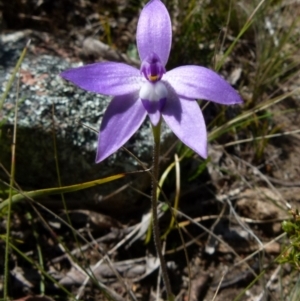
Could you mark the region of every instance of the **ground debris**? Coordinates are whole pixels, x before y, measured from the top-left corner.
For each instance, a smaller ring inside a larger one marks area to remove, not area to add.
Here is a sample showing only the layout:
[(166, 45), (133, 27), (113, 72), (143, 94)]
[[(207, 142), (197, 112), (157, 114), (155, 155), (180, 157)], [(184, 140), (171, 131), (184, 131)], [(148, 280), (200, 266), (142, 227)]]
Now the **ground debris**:
[[(121, 262), (116, 262), (108, 264), (107, 263), (99, 264), (86, 268), (85, 270), (98, 280), (105, 283), (115, 281), (119, 275), (125, 279), (129, 279), (133, 282), (137, 282), (144, 278), (150, 274), (159, 267), (159, 260), (156, 258), (149, 257), (151, 258), (139, 259), (134, 259)], [(81, 285), (84, 281), (87, 275), (80, 271), (73, 268), (63, 278), (59, 280), (60, 284), (69, 286), (72, 285)]]

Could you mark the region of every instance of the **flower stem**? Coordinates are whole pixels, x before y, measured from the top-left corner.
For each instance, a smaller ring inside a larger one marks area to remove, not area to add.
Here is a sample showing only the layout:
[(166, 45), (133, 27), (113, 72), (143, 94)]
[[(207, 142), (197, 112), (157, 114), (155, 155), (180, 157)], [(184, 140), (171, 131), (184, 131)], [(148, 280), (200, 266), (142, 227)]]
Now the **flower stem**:
[(152, 203), (152, 215), (153, 235), (156, 251), (160, 261), (160, 265), (162, 273), (162, 276), (165, 286), (168, 300), (170, 301), (174, 300), (174, 296), (172, 293), (169, 277), (168, 276), (166, 263), (164, 257), (162, 253), (162, 246), (161, 242), (159, 225), (158, 221), (157, 206), (157, 196), (158, 180), (159, 164), (160, 144), (160, 140), (161, 122), (159, 122), (157, 126), (152, 126), (153, 135), (154, 139), (153, 160), (152, 181), (152, 195), (151, 199)]

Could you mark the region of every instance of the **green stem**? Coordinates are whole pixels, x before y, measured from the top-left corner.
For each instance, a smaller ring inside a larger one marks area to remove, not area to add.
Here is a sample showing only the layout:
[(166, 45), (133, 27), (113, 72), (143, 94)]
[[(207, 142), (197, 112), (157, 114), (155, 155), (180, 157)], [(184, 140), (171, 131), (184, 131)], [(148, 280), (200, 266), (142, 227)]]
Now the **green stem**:
[(30, 40), (29, 40), (26, 45), (21, 54), (20, 58), (19, 58), (17, 63), (7, 84), (5, 90), (0, 99), (0, 111), (2, 110), (4, 102), (8, 94), (16, 76), (19, 69), (24, 59), (28, 48), (30, 43)]
[[(11, 147), (11, 164), (10, 179), (9, 198), (7, 215), (6, 234), (6, 238), (4, 266), (4, 278), (3, 297), (4, 301), (8, 300), (8, 288), (10, 272), (9, 271), (9, 262), (10, 256), (9, 249), (10, 236), (11, 218), (12, 204), (13, 190), (15, 174), (15, 167), (16, 159), (15, 161), (16, 152), (16, 148), (17, 126), (17, 119), (18, 105), (19, 85), (18, 81), (17, 90), (17, 97), (15, 107), (14, 127), (13, 130), (13, 139)], [(24, 50), (24, 56), (26, 52), (26, 46)], [(21, 64), (21, 61), (18, 67), (19, 68)]]
[(166, 263), (164, 257), (162, 253), (162, 246), (160, 236), (160, 232), (158, 220), (157, 207), (157, 197), (158, 179), (159, 165), (160, 143), (160, 136), (161, 122), (156, 126), (152, 126), (153, 133), (154, 139), (153, 164), (152, 177), (152, 195), (151, 199), (152, 203), (152, 214), (153, 232), (153, 236), (157, 254), (159, 258), (162, 275), (166, 290), (168, 299), (170, 301), (175, 299), (172, 293), (169, 277), (168, 276)]
[[(68, 186), (52, 188), (43, 189), (26, 192), (21, 192), (12, 196), (9, 198), (5, 200), (0, 203), (0, 214), (3, 209), (8, 208), (9, 203), (11, 200), (11, 204), (14, 204), (24, 200), (27, 199), (31, 200), (32, 199), (43, 196), (44, 197), (48, 195), (53, 195), (57, 194), (73, 192), (78, 191), (92, 187), (110, 182), (124, 177), (127, 175), (125, 173), (121, 173), (113, 176), (111, 176), (104, 178), (83, 183)], [(12, 191), (17, 193), (17, 190)], [(9, 186), (12, 187), (12, 185)]]

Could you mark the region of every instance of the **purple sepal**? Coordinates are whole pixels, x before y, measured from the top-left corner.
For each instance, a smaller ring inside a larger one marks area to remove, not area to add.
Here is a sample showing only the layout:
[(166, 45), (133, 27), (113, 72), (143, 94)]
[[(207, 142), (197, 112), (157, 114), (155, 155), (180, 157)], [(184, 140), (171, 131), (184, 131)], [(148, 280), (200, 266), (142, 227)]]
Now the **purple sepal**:
[(170, 86), (169, 90), (170, 96), (167, 101), (162, 111), (162, 116), (165, 121), (174, 133), (180, 140), (203, 158), (207, 158), (207, 134), (205, 122), (202, 113), (198, 104), (196, 101), (184, 99), (180, 99), (172, 88)]
[(112, 96), (127, 94), (136, 91), (140, 88), (142, 80), (139, 70), (133, 67), (123, 63), (107, 62), (97, 63), (84, 66), (72, 69), (66, 70), (60, 74), (63, 78), (72, 82), (81, 88), (91, 92), (94, 92), (106, 95), (114, 95)]
[(230, 85), (230, 84), (215, 72), (211, 70), (204, 67), (191, 65), (189, 66), (182, 66), (174, 69), (168, 72), (164, 76), (164, 80), (168, 82), (175, 90), (179, 97), (182, 97), (190, 99), (203, 99), (212, 101), (218, 103), (228, 105), (233, 104), (242, 103), (242, 99), (234, 89)]
[(138, 98), (138, 93), (133, 93), (121, 96), (117, 96), (113, 98), (104, 114), (100, 129), (96, 159), (96, 164), (102, 161), (112, 154), (125, 144), (139, 128), (145, 119), (147, 113), (142, 103)]
[(168, 11), (163, 3), (159, 0), (151, 0), (146, 4), (141, 13), (138, 21), (136, 38), (137, 40), (137, 46), (140, 58), (142, 62), (147, 56), (153, 52), (158, 55), (163, 65), (165, 66), (168, 60), (171, 47), (172, 33), (172, 29), (170, 17)]

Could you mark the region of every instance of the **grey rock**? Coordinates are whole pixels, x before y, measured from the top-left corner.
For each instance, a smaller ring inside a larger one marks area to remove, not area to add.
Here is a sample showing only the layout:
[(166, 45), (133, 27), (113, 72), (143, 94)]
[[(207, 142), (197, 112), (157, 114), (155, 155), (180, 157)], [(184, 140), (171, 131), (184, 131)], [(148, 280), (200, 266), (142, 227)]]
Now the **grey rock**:
[[(17, 98), (19, 102), (18, 113), (18, 124), (16, 154), (16, 180), (23, 190), (58, 187), (58, 180), (55, 163), (54, 138), (56, 136), (57, 154), (62, 185), (69, 185), (101, 178), (121, 172), (129, 172), (141, 169), (137, 161), (121, 149), (99, 165), (94, 163), (97, 143), (97, 131), (110, 98), (103, 96), (86, 92), (61, 79), (59, 73), (69, 68), (79, 66), (79, 63), (70, 63), (67, 59), (46, 53), (40, 54), (33, 53), (37, 42), (34, 38), (29, 50), (22, 64), (19, 76), (20, 82), (18, 99), (16, 95), (17, 83), (14, 84), (4, 104), (2, 112), (0, 110), (0, 120), (6, 119), (0, 139), (0, 160), (9, 170), (10, 162), (10, 153), (12, 137), (12, 125), (14, 121), (14, 107)], [(100, 209), (109, 212), (123, 212), (132, 210), (139, 196), (133, 189), (127, 189), (103, 201), (103, 197), (112, 193), (124, 185), (130, 183), (136, 188), (143, 190), (149, 186), (150, 178), (145, 172), (128, 176), (124, 179), (102, 185), (80, 193), (72, 194), (72, 198), (83, 200), (82, 207), (96, 206)], [(2, 93), (22, 50), (28, 39), (26, 35), (15, 40), (2, 35), (0, 41), (0, 88)], [(130, 140), (125, 146), (139, 158), (144, 163), (151, 165), (152, 145), (152, 134), (148, 119), (138, 132)], [(174, 140), (174, 137), (168, 128), (164, 127), (162, 133), (162, 150), (167, 149)], [(5, 177), (1, 171), (1, 178)]]

